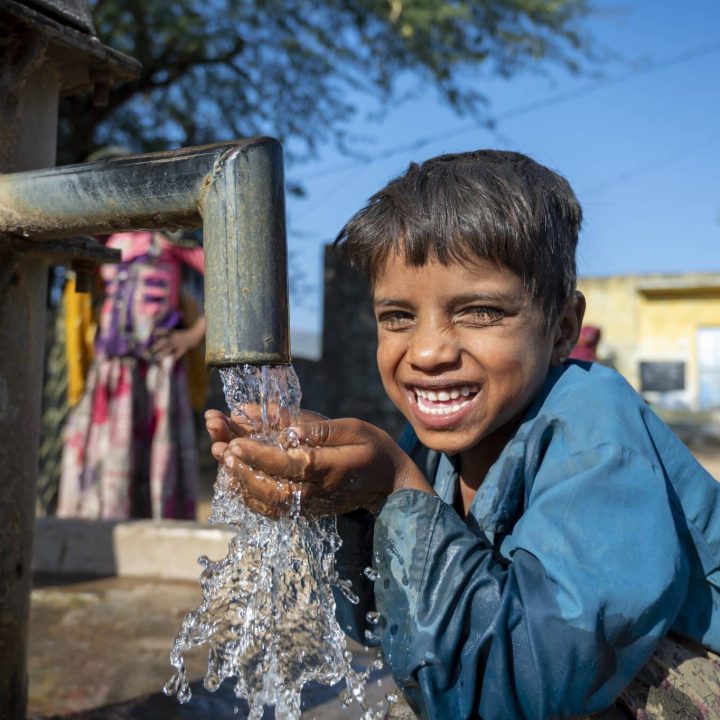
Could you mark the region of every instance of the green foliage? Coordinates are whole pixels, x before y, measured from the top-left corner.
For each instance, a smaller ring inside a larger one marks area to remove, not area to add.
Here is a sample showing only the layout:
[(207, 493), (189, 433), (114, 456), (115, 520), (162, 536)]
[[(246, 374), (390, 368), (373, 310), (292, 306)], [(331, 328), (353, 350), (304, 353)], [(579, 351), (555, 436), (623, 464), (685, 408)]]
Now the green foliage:
[(484, 117), (484, 96), (479, 89), (483, 77), (490, 73), (507, 76), (547, 60), (577, 71), (589, 57), (588, 45), (579, 30), (582, 19), (589, 13), (589, 0), (390, 0), (207, 0), (90, 0), (98, 35), (105, 43), (138, 59), (144, 68), (138, 81), (114, 88), (109, 108), (96, 108), (88, 96), (66, 97), (61, 104), (59, 162), (79, 161), (99, 146), (113, 144), (145, 151), (271, 133), (282, 140), (291, 159), (312, 155), (320, 143), (332, 140), (342, 148), (347, 146), (347, 121), (358, 109), (358, 98), (386, 107), (397, 99), (399, 78), (414, 78), (419, 86), (431, 86), (456, 111)]

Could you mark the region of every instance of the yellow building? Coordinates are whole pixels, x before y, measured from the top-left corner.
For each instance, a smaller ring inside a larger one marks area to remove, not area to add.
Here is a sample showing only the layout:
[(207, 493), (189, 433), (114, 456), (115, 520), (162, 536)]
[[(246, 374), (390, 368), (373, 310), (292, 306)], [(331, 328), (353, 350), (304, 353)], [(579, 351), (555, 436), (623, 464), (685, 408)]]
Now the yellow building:
[(656, 404), (670, 408), (697, 410), (711, 410), (720, 408), (720, 272), (670, 275), (636, 275), (581, 278), (577, 283), (587, 300), (585, 324), (598, 326), (602, 332), (598, 353), (600, 359), (610, 362), (649, 400)]

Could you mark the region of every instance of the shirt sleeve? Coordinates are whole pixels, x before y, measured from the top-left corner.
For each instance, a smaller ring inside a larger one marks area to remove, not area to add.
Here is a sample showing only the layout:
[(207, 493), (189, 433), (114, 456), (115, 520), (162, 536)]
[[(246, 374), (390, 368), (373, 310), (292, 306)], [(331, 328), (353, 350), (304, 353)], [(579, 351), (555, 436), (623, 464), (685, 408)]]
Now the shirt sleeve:
[(379, 576), (375, 584), (375, 596), (380, 618), (379, 633), (384, 653), (405, 696), (428, 718), (481, 718), (485, 720), (565, 718), (588, 714), (609, 706), (647, 660), (661, 636), (667, 632), (685, 597), (688, 569), (681, 547), (683, 528), (677, 527), (663, 473), (643, 458), (622, 447), (606, 446), (555, 460), (545, 458), (527, 497), (527, 508), (500, 548), (495, 548), (437, 497), (408, 489), (389, 497), (376, 520), (374, 543)]

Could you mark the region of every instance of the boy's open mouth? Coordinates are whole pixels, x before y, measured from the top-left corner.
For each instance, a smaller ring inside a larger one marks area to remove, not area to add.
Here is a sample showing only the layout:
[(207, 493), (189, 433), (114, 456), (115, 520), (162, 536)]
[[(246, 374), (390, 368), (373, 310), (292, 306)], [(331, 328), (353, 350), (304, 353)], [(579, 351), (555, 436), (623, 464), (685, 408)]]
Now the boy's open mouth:
[(445, 416), (454, 414), (465, 408), (479, 391), (479, 387), (475, 385), (457, 385), (431, 389), (411, 386), (417, 408), (424, 414)]

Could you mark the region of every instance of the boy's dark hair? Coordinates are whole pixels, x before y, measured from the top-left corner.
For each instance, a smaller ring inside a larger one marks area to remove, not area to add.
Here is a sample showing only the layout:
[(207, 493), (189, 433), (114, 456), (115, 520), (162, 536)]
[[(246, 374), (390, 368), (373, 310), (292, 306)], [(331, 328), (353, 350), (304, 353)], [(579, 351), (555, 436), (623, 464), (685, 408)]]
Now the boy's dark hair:
[(340, 232), (335, 241), (351, 264), (373, 281), (392, 250), (401, 250), (410, 266), (423, 266), (430, 258), (446, 264), (480, 257), (502, 264), (518, 274), (534, 300), (539, 303), (550, 324), (576, 289), (575, 253), (582, 216), (580, 205), (567, 180), (523, 154), (505, 151), (481, 150), (471, 152), (438, 156), (421, 164), (411, 163), (407, 171), (370, 198), (366, 206), (356, 213)]

